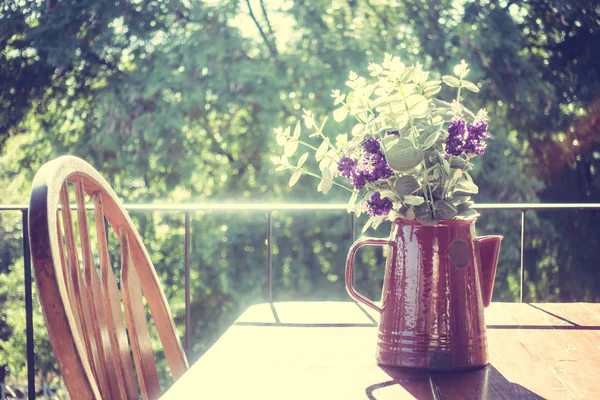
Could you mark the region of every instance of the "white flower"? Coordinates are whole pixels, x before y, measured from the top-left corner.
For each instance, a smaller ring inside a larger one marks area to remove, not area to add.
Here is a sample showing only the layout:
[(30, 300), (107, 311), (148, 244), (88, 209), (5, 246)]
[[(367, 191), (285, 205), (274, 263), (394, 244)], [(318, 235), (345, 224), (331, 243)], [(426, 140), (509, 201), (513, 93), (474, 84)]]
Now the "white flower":
[(453, 113), (453, 119), (459, 120), (457, 119), (463, 119), (463, 113), (462, 106), (455, 100), (453, 100), (451, 104), (451, 108)]
[(470, 70), (468, 68), (468, 64), (464, 61), (466, 60), (462, 59), (460, 64), (456, 65), (454, 68), (454, 74), (458, 76), (462, 79), (463, 78), (467, 75)]
[(475, 121), (482, 121), (487, 122), (488, 116), (488, 114), (486, 110), (484, 109), (480, 109), (476, 115), (475, 117)]

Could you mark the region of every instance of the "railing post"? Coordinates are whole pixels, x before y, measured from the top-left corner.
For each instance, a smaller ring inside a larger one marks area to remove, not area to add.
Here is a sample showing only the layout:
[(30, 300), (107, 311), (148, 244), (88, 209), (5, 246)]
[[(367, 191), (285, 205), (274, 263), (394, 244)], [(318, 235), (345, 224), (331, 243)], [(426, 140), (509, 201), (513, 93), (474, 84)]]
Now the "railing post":
[(272, 212), (270, 209), (267, 213), (267, 299), (269, 303), (273, 303), (272, 282)]
[(185, 226), (184, 249), (184, 258), (185, 280), (185, 349), (188, 356), (190, 355), (191, 338), (191, 312), (190, 273), (190, 230), (191, 220), (190, 211), (185, 211)]
[(355, 236), (355, 213), (353, 212), (351, 212), (351, 235), (352, 243), (354, 243), (356, 239)]
[(521, 242), (520, 246), (521, 250), (520, 255), (520, 301), (522, 304), (524, 297), (524, 288), (523, 290), (524, 282), (524, 277), (525, 269), (524, 271), (525, 248), (526, 222), (526, 216), (527, 210), (523, 209), (521, 212)]
[[(351, 217), (351, 238), (352, 244), (354, 243), (356, 239), (355, 236), (355, 213), (353, 212), (350, 213)], [(356, 283), (356, 279), (355, 274), (353, 274), (352, 279), (353, 280), (352, 284), (355, 285)]]
[(35, 377), (34, 354), (33, 318), (32, 286), (31, 265), (28, 225), (28, 210), (22, 210), (22, 221), (23, 243), (24, 267), (25, 301), (26, 311), (26, 341), (27, 363), (28, 391), (28, 399), (35, 400)]

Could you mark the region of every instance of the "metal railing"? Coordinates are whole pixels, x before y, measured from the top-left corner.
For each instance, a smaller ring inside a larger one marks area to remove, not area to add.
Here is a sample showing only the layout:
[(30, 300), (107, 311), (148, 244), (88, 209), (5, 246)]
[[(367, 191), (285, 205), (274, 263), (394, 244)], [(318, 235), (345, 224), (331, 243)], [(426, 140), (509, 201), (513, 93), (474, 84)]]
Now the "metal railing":
[[(185, 349), (189, 354), (190, 346), (191, 323), (190, 290), (190, 268), (191, 214), (196, 212), (209, 211), (229, 211), (266, 212), (267, 261), (266, 270), (267, 278), (266, 299), (270, 304), (273, 300), (272, 275), (272, 213), (278, 211), (339, 211), (346, 210), (346, 204), (207, 204), (153, 204), (125, 205), (125, 209), (129, 212), (160, 212), (179, 213), (183, 214), (185, 230), (184, 237), (185, 313)], [(35, 382), (33, 329), (32, 282), (29, 240), (28, 239), (28, 207), (24, 205), (0, 205), (0, 212), (21, 212), (22, 218), (26, 320), (27, 369), (28, 373), (29, 399), (35, 399)], [(528, 211), (552, 210), (600, 210), (600, 203), (557, 203), (553, 204), (525, 203), (490, 204), (483, 203), (475, 205), (478, 210), (509, 210), (521, 212), (520, 267), (520, 301), (523, 302), (524, 269), (527, 221), (526, 217)], [(350, 212), (350, 223), (353, 242), (355, 239), (355, 215)]]
[[(29, 398), (29, 389), (28, 385), (14, 384), (8, 384), (0, 383), (0, 400)], [(53, 386), (45, 382), (42, 385), (39, 391), (34, 394), (35, 398), (40, 399), (48, 400), (60, 398), (67, 400), (70, 398), (65, 386)]]

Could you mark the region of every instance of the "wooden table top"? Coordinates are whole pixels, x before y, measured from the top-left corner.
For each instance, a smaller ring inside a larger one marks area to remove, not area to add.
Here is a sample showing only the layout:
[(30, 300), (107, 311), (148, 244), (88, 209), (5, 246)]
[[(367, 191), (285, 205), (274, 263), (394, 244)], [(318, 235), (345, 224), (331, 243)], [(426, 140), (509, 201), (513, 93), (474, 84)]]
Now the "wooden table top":
[(600, 304), (580, 303), (545, 304), (493, 303), (486, 311), (490, 364), (482, 369), (466, 372), (427, 373), (379, 367), (375, 362), (376, 331), (376, 313), (352, 302), (285, 302), (269, 304), (261, 304), (250, 307), (162, 398), (166, 400), (197, 399), (455, 399), (600, 399)]

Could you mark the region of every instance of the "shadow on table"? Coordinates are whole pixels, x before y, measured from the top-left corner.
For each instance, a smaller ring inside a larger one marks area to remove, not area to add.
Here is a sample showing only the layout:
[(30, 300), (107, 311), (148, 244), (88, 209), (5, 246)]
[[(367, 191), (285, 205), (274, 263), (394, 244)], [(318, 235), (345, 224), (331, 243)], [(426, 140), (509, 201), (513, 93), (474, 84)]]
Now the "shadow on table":
[(410, 393), (416, 399), (431, 399), (431, 391), (429, 373), (415, 370), (378, 366), (393, 379), (372, 385), (366, 388), (366, 394), (368, 399), (393, 399), (404, 398), (406, 392)]
[(379, 366), (392, 378), (392, 380), (369, 386), (366, 390), (367, 399), (397, 398), (393, 394), (399, 389), (408, 392), (417, 399), (433, 399), (433, 391), (437, 392), (437, 398), (464, 399), (495, 399), (536, 400), (545, 399), (521, 385), (511, 382), (502, 375), (491, 363), (484, 368), (470, 371), (454, 372), (440, 372), (434, 373), (430, 381), (429, 374), (425, 372)]

